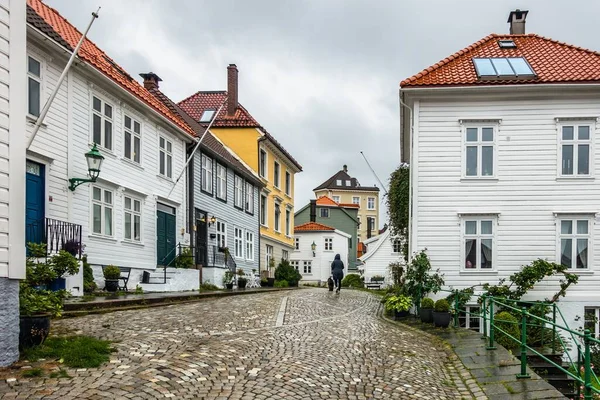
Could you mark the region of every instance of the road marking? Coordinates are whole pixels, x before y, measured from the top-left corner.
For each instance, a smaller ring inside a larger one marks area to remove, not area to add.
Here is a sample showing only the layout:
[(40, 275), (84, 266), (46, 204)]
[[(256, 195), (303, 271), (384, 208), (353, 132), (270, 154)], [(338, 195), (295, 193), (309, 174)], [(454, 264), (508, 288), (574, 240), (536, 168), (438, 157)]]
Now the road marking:
[(288, 296), (286, 296), (282, 298), (282, 300), (279, 311), (277, 316), (276, 327), (280, 327), (283, 326), (285, 314), (286, 309), (287, 305)]

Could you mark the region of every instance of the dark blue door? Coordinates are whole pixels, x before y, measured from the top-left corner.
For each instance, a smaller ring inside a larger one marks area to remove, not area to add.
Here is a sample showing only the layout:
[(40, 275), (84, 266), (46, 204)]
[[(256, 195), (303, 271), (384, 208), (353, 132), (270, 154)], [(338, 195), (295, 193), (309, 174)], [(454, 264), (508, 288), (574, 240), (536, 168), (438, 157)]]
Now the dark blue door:
[(159, 203), (157, 205), (157, 226), (156, 230), (157, 234), (157, 265), (161, 266), (170, 265), (172, 262), (176, 255), (176, 212), (175, 208)]
[(31, 161), (27, 161), (26, 168), (26, 243), (32, 242), (37, 243), (44, 242), (45, 220), (45, 190), (44, 165), (36, 163)]

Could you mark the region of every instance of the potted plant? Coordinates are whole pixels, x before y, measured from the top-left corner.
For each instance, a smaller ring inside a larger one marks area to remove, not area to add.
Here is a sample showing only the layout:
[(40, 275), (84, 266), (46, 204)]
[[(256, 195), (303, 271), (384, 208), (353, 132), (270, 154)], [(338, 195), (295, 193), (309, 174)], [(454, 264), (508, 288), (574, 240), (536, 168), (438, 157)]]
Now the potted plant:
[(445, 328), (449, 326), (451, 318), (449, 302), (445, 299), (441, 299), (436, 301), (434, 305), (433, 318), (434, 325), (437, 327), (441, 327)]
[(268, 285), (268, 280), (266, 278), (262, 278), (264, 279), (261, 279), (261, 287), (267, 287)]
[(103, 269), (103, 273), (105, 280), (105, 290), (109, 292), (116, 292), (118, 289), (118, 283), (121, 273), (119, 268), (113, 265), (108, 265)]
[(394, 312), (395, 316), (395, 319), (400, 319), (409, 316), (409, 311), (412, 305), (412, 301), (410, 297), (406, 296), (399, 294), (401, 295), (393, 295), (386, 298), (385, 304), (385, 308), (387, 311)]
[(233, 272), (229, 270), (227, 270), (224, 275), (223, 278), (223, 284), (227, 289), (231, 289), (233, 288), (233, 284), (234, 278), (235, 276)]
[(269, 261), (268, 266), (269, 271), (267, 280), (268, 282), (268, 287), (273, 287), (275, 282), (274, 272), (275, 268), (275, 261), (273, 257), (271, 257)]
[(241, 268), (237, 270), (238, 279), (237, 280), (238, 288), (241, 289), (245, 289), (247, 283), (247, 279), (244, 277), (245, 273), (243, 269)]
[(433, 315), (434, 301), (430, 298), (423, 298), (421, 302), (420, 313), (420, 318), (421, 322), (425, 323), (429, 323), (433, 322)]
[(50, 283), (50, 290), (57, 290), (66, 289), (66, 283), (65, 274), (72, 275), (76, 275), (79, 271), (79, 264), (75, 256), (66, 250), (60, 250), (57, 254), (51, 257), (48, 262), (56, 274), (56, 278)]
[(30, 347), (40, 345), (44, 342), (48, 335), (50, 330), (50, 318), (53, 316), (57, 317), (61, 315), (63, 299), (67, 297), (67, 292), (64, 290), (56, 291), (42, 290), (36, 289), (23, 282), (20, 286), (19, 300), (20, 318), (19, 344), (21, 348)]

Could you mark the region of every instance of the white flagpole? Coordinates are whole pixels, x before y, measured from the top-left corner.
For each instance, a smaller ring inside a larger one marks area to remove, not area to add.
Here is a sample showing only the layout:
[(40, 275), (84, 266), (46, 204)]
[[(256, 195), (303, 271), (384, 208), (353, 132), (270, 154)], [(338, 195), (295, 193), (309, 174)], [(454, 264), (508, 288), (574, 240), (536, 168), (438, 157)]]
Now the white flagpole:
[(67, 74), (67, 73), (75, 59), (79, 50), (85, 39), (87, 34), (96, 18), (98, 18), (98, 14), (100, 10), (100, 6), (97, 11), (92, 13), (92, 18), (88, 26), (74, 50), (65, 68), (62, 73), (57, 82), (54, 90), (45, 104), (40, 114), (35, 123), (32, 134), (27, 145), (27, 149), (30, 147), (38, 131), (44, 120), (55, 97), (58, 92), (63, 81)]
[(209, 131), (220, 112), (223, 107), (227, 101), (227, 97), (225, 99), (215, 114), (213, 118), (199, 140), (187, 160), (180, 174), (174, 183), (172, 188), (167, 196), (167, 200), (169, 198), (182, 176), (187, 167), (195, 153), (199, 147), (202, 141), (205, 136)]

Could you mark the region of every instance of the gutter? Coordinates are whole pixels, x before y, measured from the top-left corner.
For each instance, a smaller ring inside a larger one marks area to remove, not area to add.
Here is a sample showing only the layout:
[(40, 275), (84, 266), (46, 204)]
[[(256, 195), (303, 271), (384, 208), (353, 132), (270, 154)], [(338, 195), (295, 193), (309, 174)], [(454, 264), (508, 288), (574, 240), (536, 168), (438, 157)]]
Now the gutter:
[(485, 85), (429, 86), (418, 86), (400, 87), (400, 93), (412, 94), (441, 93), (453, 93), (460, 92), (477, 93), (482, 92), (487, 93), (491, 90), (498, 92), (531, 91), (538, 90), (554, 90), (552, 91), (567, 89), (580, 90), (584, 89), (595, 90), (600, 89), (600, 83), (549, 83), (547, 84), (521, 84), (499, 85)]

